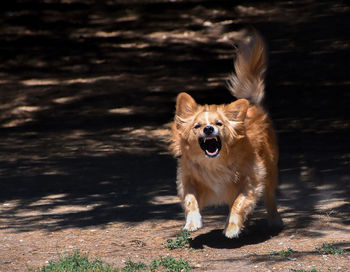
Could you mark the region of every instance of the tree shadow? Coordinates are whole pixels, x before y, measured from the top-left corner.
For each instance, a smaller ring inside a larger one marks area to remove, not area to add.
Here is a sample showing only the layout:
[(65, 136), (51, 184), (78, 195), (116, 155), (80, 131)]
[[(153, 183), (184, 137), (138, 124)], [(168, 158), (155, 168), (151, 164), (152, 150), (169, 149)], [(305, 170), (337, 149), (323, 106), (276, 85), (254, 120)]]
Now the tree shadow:
[[(37, 229), (45, 229), (52, 231), (70, 227), (84, 227), (92, 225), (99, 226), (115, 221), (126, 222), (139, 222), (151, 219), (176, 219), (181, 211), (180, 205), (173, 203), (162, 202), (162, 198), (171, 195), (176, 195), (175, 189), (172, 185), (170, 172), (174, 172), (175, 164), (169, 156), (162, 156), (158, 158), (148, 156), (126, 155), (99, 158), (79, 157), (81, 158), (51, 162), (55, 167), (48, 166), (45, 173), (32, 175), (23, 175), (16, 177), (1, 179), (1, 193), (0, 198), (8, 204), (1, 214), (2, 219), (8, 220), (6, 228), (15, 231), (27, 231)], [(21, 164), (22, 169), (26, 167), (32, 169), (39, 166), (33, 164), (25, 165)], [(156, 162), (162, 161), (162, 166), (160, 170)], [(39, 165), (41, 171), (44, 165)], [(133, 169), (137, 169), (136, 173)]]

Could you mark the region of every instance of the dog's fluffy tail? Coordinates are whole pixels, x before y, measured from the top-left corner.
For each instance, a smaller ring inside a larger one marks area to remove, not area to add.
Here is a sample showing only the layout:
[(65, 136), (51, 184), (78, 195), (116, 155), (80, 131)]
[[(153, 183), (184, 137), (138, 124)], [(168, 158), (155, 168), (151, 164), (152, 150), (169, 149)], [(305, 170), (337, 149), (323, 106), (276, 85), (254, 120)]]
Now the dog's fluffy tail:
[(264, 42), (260, 35), (255, 31), (253, 36), (248, 43), (242, 44), (238, 46), (237, 55), (236, 59), (234, 63), (235, 73), (230, 75), (227, 81), (228, 88), (230, 91), (237, 99), (244, 98), (250, 101), (250, 102), (258, 105), (262, 103), (264, 96), (264, 91), (265, 85), (264, 81), (267, 64), (266, 47)]

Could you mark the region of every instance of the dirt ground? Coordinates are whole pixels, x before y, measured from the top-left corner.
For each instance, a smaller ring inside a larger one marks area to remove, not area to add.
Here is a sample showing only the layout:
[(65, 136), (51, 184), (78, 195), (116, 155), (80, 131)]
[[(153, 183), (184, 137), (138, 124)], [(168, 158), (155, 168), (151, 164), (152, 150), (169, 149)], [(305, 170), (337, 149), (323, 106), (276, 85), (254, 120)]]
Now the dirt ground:
[[(350, 7), (343, 1), (148, 1), (48, 1), (18, 0), (2, 6), (0, 24), (0, 271), (23, 271), (40, 267), (61, 254), (73, 252), (77, 249), (93, 258), (98, 258), (121, 267), (127, 260), (148, 262), (161, 256), (183, 257), (189, 261), (195, 271), (287, 271), (291, 269), (326, 271), (350, 271), (350, 144), (349, 91)], [(270, 57), (266, 104), (277, 129), (280, 148), (280, 185), (278, 193), (278, 205), (286, 227), (275, 233), (267, 228), (262, 205), (258, 206), (239, 239), (228, 240), (222, 234), (226, 213), (225, 208), (207, 209), (204, 213), (204, 228), (192, 234), (192, 249), (168, 250), (161, 245), (169, 238), (174, 238), (184, 225), (184, 216), (177, 198), (175, 182), (176, 162), (167, 152), (166, 136), (173, 113), (176, 94), (186, 89), (201, 103), (226, 103), (232, 100), (225, 86), (225, 79), (232, 70), (233, 44), (244, 36), (244, 29), (253, 26), (259, 30), (269, 45)], [(316, 250), (324, 243), (332, 243), (346, 251), (341, 255), (321, 255)], [(298, 251), (287, 257), (271, 254), (289, 248)]]

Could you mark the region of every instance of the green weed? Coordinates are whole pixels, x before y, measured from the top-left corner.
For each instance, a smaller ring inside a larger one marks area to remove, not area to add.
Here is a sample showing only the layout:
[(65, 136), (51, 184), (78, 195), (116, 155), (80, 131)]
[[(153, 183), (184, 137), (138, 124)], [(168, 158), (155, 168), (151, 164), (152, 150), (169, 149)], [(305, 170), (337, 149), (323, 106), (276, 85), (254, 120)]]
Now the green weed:
[(123, 272), (138, 272), (145, 271), (148, 267), (147, 265), (142, 262), (140, 262), (136, 263), (129, 260), (129, 261), (126, 262), (125, 265), (121, 270)]
[[(151, 271), (155, 271), (162, 267), (166, 269), (165, 271), (172, 272), (189, 272), (191, 271), (191, 267), (187, 261), (181, 258), (177, 260), (172, 257), (168, 256), (165, 258), (163, 258), (155, 260), (151, 263), (150, 267)], [(160, 270), (163, 271), (165, 270)]]
[(165, 247), (172, 250), (174, 249), (185, 248), (189, 248), (190, 246), (190, 242), (191, 240), (189, 232), (183, 229), (180, 235), (176, 235), (176, 239), (175, 240), (171, 239), (168, 239), (166, 243), (167, 244), (163, 244), (164, 246)]
[(320, 254), (325, 255), (331, 254), (336, 255), (340, 255), (344, 254), (344, 249), (336, 247), (334, 244), (330, 243), (323, 243), (321, 247), (316, 249)]
[(74, 254), (61, 256), (58, 261), (50, 261), (49, 264), (43, 267), (38, 270), (28, 270), (31, 272), (151, 272), (159, 271), (176, 272), (191, 272), (191, 267), (187, 261), (181, 258), (177, 260), (169, 256), (165, 258), (156, 259), (152, 261), (150, 265), (146, 265), (145, 263), (141, 262), (136, 263), (131, 261), (130, 260), (126, 262), (124, 267), (120, 269), (105, 263), (98, 259), (91, 261), (86, 256), (82, 256), (79, 251), (72, 253)]
[(89, 261), (88, 257), (81, 255), (79, 251), (75, 251), (72, 255), (65, 255), (60, 257), (58, 261), (50, 261), (48, 265), (43, 267), (35, 272), (115, 272), (120, 271), (107, 264), (104, 264), (101, 260), (97, 259), (93, 261)]
[(277, 255), (283, 257), (288, 257), (292, 255), (292, 254), (298, 252), (290, 248), (286, 249), (288, 250), (283, 250), (276, 252), (277, 251), (272, 251), (271, 254), (273, 255)]

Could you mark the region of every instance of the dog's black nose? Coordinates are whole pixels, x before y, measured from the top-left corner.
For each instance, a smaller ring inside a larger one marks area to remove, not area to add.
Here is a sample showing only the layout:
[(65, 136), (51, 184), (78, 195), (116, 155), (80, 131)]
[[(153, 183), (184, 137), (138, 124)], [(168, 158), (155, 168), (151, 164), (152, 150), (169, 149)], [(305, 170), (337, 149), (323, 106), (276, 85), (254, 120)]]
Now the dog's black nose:
[(208, 126), (204, 127), (203, 131), (207, 136), (211, 135), (214, 131), (214, 127), (212, 126)]

